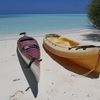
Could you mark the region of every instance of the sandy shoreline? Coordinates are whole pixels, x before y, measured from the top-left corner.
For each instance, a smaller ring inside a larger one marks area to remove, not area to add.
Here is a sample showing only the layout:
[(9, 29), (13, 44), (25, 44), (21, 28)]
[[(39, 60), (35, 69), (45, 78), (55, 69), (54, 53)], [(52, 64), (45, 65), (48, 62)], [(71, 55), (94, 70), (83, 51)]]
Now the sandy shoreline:
[[(24, 75), (18, 60), (16, 49), (17, 41), (17, 40), (19, 36), (10, 39), (6, 37), (7, 38), (1, 38), (0, 41), (0, 81), (0, 100), (66, 100), (67, 97), (67, 100), (100, 100), (100, 94), (99, 96), (100, 90), (100, 76), (92, 78), (88, 77), (85, 77), (74, 72), (66, 69), (56, 61), (54, 60), (47, 54), (42, 45), (43, 39), (43, 37), (35, 37), (37, 40), (40, 46), (41, 50), (41, 57), (43, 61), (41, 63), (41, 67), (40, 72), (41, 70), (40, 77), (40, 81), (38, 85), (39, 87), (38, 95), (36, 99), (34, 97), (30, 88), (28, 91), (24, 91), (29, 87), (29, 85)], [(65, 34), (65, 36), (86, 44), (91, 44), (100, 45), (99, 41), (90, 41), (85, 39), (87, 39), (85, 35), (84, 37), (84, 34), (95, 34), (93, 33), (98, 34), (100, 33), (100, 31), (88, 29), (84, 30), (79, 30), (74, 33), (73, 31), (72, 34)]]

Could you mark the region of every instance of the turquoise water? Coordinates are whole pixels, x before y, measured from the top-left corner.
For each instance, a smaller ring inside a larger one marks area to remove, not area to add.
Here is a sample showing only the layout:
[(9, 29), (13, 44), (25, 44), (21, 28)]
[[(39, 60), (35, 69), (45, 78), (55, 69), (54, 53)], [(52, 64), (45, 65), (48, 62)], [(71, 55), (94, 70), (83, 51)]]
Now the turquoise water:
[(36, 35), (37, 34), (41, 34), (51, 32), (56, 32), (69, 29), (82, 28), (86, 28), (90, 26), (89, 23), (89, 21), (86, 14), (9, 14), (7, 15), (0, 15), (0, 35), (6, 35), (11, 34), (9, 35), (19, 34), (19, 33), (24, 31), (25, 32), (31, 33)]

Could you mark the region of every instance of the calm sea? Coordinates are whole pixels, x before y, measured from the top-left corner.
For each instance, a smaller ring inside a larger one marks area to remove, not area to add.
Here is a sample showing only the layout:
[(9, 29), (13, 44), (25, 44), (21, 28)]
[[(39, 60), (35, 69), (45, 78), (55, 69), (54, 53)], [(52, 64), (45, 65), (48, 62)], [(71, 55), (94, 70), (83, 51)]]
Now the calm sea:
[(16, 35), (20, 33), (21, 32), (25, 32), (30, 33), (34, 35), (39, 35), (44, 33), (55, 32), (61, 32), (63, 29), (63, 31), (68, 29), (83, 28), (87, 28), (91, 25), (89, 25), (89, 21), (86, 14), (9, 14), (5, 15), (0, 15), (0, 35)]

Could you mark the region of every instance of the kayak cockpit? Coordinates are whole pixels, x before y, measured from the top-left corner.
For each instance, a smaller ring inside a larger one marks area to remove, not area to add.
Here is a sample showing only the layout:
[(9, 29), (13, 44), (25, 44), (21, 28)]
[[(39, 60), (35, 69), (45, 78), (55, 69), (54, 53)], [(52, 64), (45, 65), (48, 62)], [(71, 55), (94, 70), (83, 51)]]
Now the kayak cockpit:
[(30, 37), (24, 36), (25, 37), (22, 37), (17, 41), (20, 42), (32, 40), (34, 40), (34, 39)]
[(61, 36), (57, 36), (51, 37), (52, 36), (48, 37), (47, 38), (48, 41), (52, 41), (52, 43), (54, 43), (56, 45), (64, 47), (69, 47), (78, 46), (79, 44), (79, 43), (71, 40), (67, 38)]

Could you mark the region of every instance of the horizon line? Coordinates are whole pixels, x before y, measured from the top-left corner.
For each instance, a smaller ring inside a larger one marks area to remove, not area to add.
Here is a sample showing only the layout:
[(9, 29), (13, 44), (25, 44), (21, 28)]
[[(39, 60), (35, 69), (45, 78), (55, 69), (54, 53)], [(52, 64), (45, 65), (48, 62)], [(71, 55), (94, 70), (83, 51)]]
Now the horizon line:
[(2, 14), (6, 15), (4, 14), (81, 14), (84, 15), (82, 14), (86, 15), (88, 13), (0, 13), (0, 16)]

